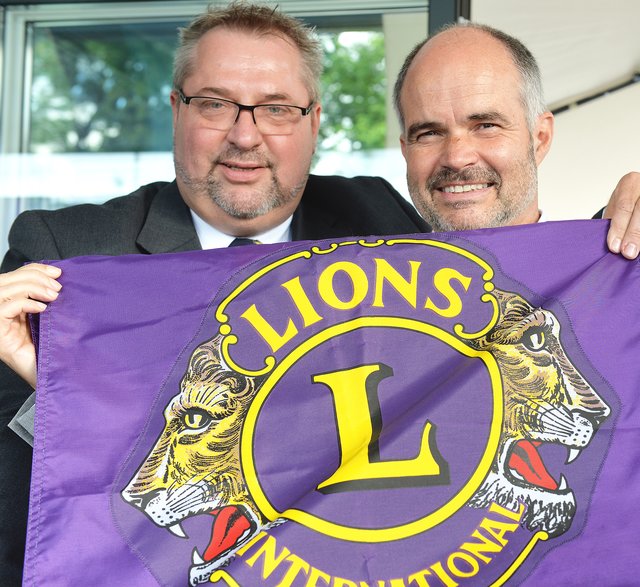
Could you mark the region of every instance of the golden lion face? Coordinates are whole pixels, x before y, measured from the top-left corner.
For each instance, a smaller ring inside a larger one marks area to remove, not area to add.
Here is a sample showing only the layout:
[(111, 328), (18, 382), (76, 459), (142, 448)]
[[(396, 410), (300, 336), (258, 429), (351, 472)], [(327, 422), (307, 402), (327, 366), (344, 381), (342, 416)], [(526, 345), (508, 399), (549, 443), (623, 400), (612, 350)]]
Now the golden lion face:
[[(499, 304), (500, 320), (486, 336), (467, 342), (476, 348), (490, 352), (496, 359), (504, 386), (504, 418), (497, 455), (489, 474), (470, 502), (471, 507), (486, 508), (493, 502), (515, 511), (522, 502), (528, 507), (522, 523), (532, 530), (541, 530), (553, 535), (561, 534), (570, 527), (575, 511), (575, 498), (564, 476), (554, 477), (545, 464), (541, 450), (546, 444), (565, 448), (569, 464), (588, 446), (600, 424), (610, 414), (610, 409), (574, 366), (564, 351), (560, 338), (560, 326), (555, 316), (547, 310), (534, 308), (518, 294), (496, 290), (492, 292)], [(154, 446), (121, 495), (130, 504), (140, 510), (156, 524), (184, 538), (181, 522), (195, 515), (210, 515), (213, 524), (210, 542), (200, 553), (195, 549), (188, 577), (191, 585), (207, 582), (215, 569), (228, 561), (243, 544), (272, 523), (261, 514), (248, 492), (241, 472), (239, 448), (242, 424), (251, 402), (263, 381), (259, 378), (246, 377), (226, 367), (220, 359), (220, 336), (198, 346), (193, 353), (180, 385), (180, 391), (169, 403), (164, 411), (165, 425)]]
[(491, 352), (497, 360), (504, 387), (504, 420), (497, 458), (488, 477), (472, 501), (474, 507), (485, 507), (492, 501), (515, 510), (519, 501), (527, 504), (526, 525), (531, 529), (543, 530), (552, 535), (563, 533), (569, 528), (575, 511), (575, 498), (564, 476), (557, 479), (547, 470), (539, 449), (546, 443), (565, 447), (567, 452), (566, 463), (572, 463), (589, 444), (601, 423), (610, 413), (609, 407), (577, 370), (565, 353), (560, 338), (560, 326), (555, 316), (547, 310), (535, 309), (518, 294), (497, 290), (493, 292), (499, 304), (500, 320), (488, 335), (471, 343), (478, 348)]
[(192, 354), (188, 368), (181, 382), (180, 393), (171, 400), (164, 412), (165, 426), (148, 456), (121, 494), (126, 501), (143, 512), (157, 525), (166, 528), (178, 536), (186, 537), (180, 523), (188, 517), (204, 514), (212, 516), (213, 525), (210, 543), (201, 554), (194, 550), (193, 564), (189, 572), (191, 585), (207, 581), (213, 570), (232, 557), (235, 551), (258, 532), (265, 522), (247, 491), (240, 469), (239, 442), (243, 419), (261, 380), (244, 376), (221, 365), (218, 338), (201, 344)]

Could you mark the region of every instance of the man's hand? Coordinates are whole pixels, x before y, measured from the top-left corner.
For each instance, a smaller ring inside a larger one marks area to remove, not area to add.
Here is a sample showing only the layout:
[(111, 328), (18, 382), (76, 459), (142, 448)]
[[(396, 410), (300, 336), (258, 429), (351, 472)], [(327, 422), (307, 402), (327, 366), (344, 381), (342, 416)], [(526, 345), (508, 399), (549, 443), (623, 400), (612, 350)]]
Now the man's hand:
[(58, 267), (33, 263), (11, 272), (0, 275), (0, 359), (19, 375), (35, 388), (36, 382), (36, 358), (27, 317), (27, 313), (40, 313), (47, 307), (46, 303), (55, 300), (61, 287), (56, 280), (62, 272)]
[(616, 187), (604, 212), (603, 217), (612, 219), (607, 238), (607, 242), (610, 250), (615, 253), (622, 253), (627, 259), (636, 259), (640, 251), (640, 172), (631, 172), (622, 177)]

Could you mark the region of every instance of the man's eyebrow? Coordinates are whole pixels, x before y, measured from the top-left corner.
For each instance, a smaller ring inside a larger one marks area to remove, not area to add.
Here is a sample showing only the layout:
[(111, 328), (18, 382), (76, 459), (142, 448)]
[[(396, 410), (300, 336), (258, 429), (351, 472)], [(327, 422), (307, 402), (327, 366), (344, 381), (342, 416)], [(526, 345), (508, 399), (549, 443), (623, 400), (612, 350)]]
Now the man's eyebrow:
[(438, 131), (443, 129), (445, 127), (443, 125), (436, 122), (430, 121), (425, 121), (411, 124), (407, 131), (407, 136), (411, 137), (421, 132), (428, 131)]
[(482, 112), (474, 113), (468, 116), (466, 120), (473, 121), (479, 121), (500, 122), (504, 124), (510, 123), (509, 121), (504, 115), (497, 111), (488, 111)]
[(199, 89), (195, 95), (202, 96), (206, 96), (223, 97), (229, 94), (224, 89), (215, 87), (204, 87)]
[[(232, 96), (232, 92), (223, 88), (217, 87), (209, 87), (209, 86), (200, 89), (197, 95), (202, 96), (207, 96), (218, 97), (231, 100), (236, 101)], [(290, 95), (283, 93), (269, 93), (271, 94), (266, 94), (259, 100), (258, 104), (275, 103), (273, 102), (281, 103), (284, 101), (291, 100)]]

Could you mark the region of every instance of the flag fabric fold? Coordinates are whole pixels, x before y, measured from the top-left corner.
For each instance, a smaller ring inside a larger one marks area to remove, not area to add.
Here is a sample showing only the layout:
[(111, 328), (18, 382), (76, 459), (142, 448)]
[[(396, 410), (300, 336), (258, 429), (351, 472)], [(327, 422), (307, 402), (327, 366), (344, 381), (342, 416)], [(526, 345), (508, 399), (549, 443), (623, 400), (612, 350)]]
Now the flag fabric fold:
[(85, 257), (53, 262), (62, 268), (62, 293), (38, 319), (38, 375), (32, 481), (24, 585), (165, 585), (388, 587), (634, 584), (640, 572), (637, 554), (640, 440), (640, 265), (606, 251), (606, 221), (575, 221), (456, 233), (339, 239), (149, 256)]

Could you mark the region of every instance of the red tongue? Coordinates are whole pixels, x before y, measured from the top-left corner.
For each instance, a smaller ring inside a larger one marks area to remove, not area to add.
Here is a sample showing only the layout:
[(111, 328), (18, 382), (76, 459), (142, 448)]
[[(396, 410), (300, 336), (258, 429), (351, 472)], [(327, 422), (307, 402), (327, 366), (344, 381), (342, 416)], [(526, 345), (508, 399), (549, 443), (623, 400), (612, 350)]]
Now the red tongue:
[(250, 521), (246, 518), (238, 507), (234, 506), (227, 506), (210, 512), (214, 517), (214, 521), (211, 538), (210, 542), (202, 558), (207, 562), (216, 558), (222, 553), (228, 550), (235, 545), (245, 532), (245, 531), (251, 527)]
[(509, 467), (519, 473), (528, 483), (551, 490), (556, 490), (558, 486), (557, 482), (551, 476), (546, 469), (542, 460), (536, 448), (543, 443), (534, 441), (519, 440), (516, 444), (511, 453), (508, 464)]

